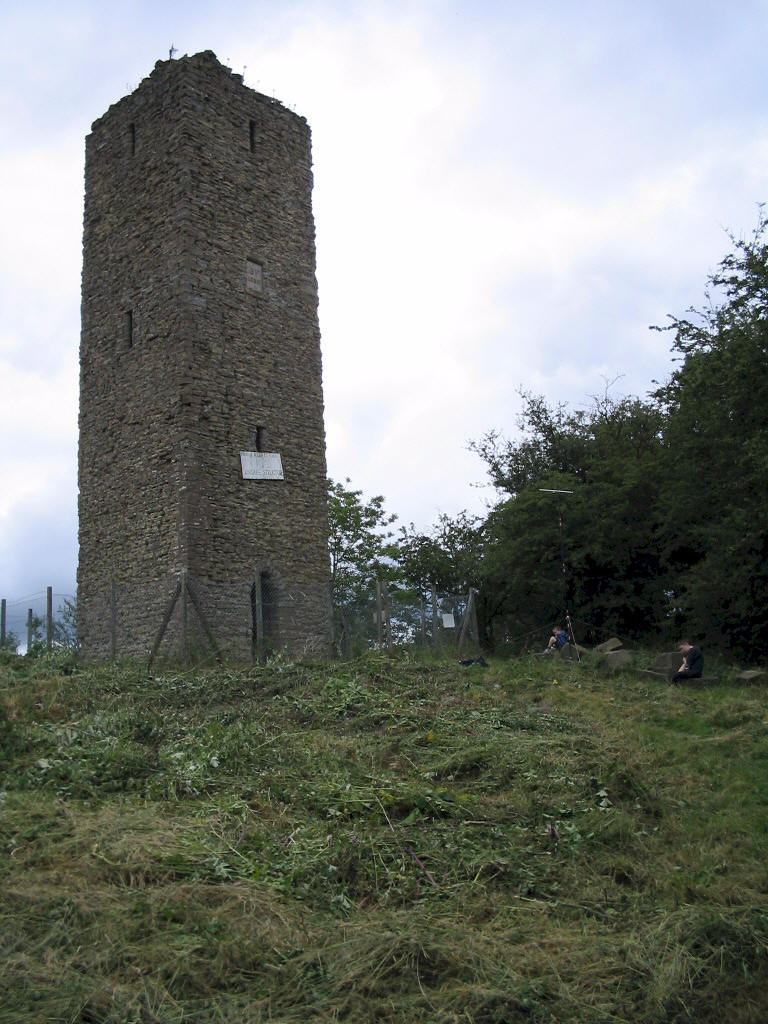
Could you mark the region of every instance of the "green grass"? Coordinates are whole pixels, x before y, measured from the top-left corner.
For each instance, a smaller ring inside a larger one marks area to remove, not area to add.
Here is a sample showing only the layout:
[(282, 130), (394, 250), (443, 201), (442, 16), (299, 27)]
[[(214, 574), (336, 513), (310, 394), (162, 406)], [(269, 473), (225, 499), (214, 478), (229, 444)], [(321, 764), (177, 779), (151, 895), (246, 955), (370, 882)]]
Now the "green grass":
[(494, 1022), (763, 1022), (768, 1019), (768, 694), (724, 681), (707, 691), (675, 688), (629, 671), (604, 678), (592, 666), (533, 659), (497, 661), (488, 670), (408, 657), (371, 656), (352, 662), (307, 667), (278, 661), (262, 669), (151, 672), (135, 667), (74, 668), (65, 662), (5, 658), (0, 664), (0, 886), (0, 1021), (144, 1024), (323, 1021), (490, 1024)]

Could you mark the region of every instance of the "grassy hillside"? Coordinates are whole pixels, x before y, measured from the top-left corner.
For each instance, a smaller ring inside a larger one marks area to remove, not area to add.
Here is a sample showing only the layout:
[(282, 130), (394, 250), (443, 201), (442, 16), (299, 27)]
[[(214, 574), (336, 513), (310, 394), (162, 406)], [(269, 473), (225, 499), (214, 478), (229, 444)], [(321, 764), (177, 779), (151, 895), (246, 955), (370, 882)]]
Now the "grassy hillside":
[(8, 658), (0, 664), (0, 748), (4, 773), (0, 802), (0, 1022), (336, 1022), (425, 1022), (765, 1022), (768, 1016), (768, 694), (723, 682), (709, 690), (678, 689), (629, 671), (604, 679), (591, 667), (542, 658), (496, 662), (488, 669), (372, 655), (356, 662), (309, 667), (276, 662), (261, 669), (151, 673), (135, 668), (73, 669), (61, 663)]

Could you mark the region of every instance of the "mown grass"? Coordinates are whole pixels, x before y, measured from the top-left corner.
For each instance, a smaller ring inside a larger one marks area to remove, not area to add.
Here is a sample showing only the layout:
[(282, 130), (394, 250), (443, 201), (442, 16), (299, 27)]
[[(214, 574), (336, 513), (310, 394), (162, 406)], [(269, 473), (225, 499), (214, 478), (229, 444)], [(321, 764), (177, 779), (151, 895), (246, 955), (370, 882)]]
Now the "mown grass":
[(7, 658), (0, 665), (0, 752), (4, 772), (0, 800), (0, 1021), (161, 1023), (254, 1021), (455, 1022), (762, 1022), (768, 1019), (768, 695), (730, 683), (689, 691), (629, 671), (605, 678), (591, 665), (536, 659), (499, 660), (488, 669), (373, 654), (354, 662), (302, 667), (278, 661), (265, 668), (151, 673), (135, 667), (74, 668), (64, 662)]

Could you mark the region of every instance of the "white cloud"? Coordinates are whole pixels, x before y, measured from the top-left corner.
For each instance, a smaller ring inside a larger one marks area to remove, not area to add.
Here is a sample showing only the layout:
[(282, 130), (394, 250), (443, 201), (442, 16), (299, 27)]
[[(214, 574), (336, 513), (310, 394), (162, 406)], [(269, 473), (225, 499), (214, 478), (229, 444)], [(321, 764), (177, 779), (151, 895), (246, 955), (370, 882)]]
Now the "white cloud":
[(424, 527), (441, 511), (482, 507), (483, 495), (468, 486), (483, 470), (464, 445), (491, 427), (513, 430), (519, 385), (577, 405), (619, 373), (620, 387), (641, 392), (668, 372), (670, 338), (646, 329), (701, 299), (706, 275), (727, 248), (723, 226), (748, 234), (765, 193), (768, 156), (768, 98), (762, 72), (763, 6), (747, 3), (738, 19), (727, 8), (654, 2), (630, 8), (605, 2), (451, 5), (423, 0), (405, 3), (244, 3), (105, 6), (83, 1), (65, 8), (35, 4), (0, 16), (6, 78), (0, 82), (0, 107), (9, 126), (3, 141), (0, 264), (0, 427), (5, 435), (0, 506), (7, 535), (17, 536), (22, 518), (43, 524), (52, 495), (74, 507), (83, 138), (92, 120), (146, 75), (173, 43), (181, 53), (212, 48), (253, 86), (295, 107), (312, 126), (329, 471), (387, 499), (388, 507)]

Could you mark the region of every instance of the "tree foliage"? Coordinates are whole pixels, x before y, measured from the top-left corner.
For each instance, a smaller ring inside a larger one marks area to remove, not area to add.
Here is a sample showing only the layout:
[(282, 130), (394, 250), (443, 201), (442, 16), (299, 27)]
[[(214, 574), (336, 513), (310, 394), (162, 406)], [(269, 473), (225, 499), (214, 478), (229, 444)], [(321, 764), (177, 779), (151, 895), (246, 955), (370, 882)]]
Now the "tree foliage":
[(482, 520), (463, 511), (454, 517), (442, 513), (432, 530), (426, 533), (416, 533), (412, 523), (409, 529), (402, 527), (398, 544), (398, 558), (404, 582), (424, 594), (432, 587), (451, 594), (466, 595), (470, 588), (478, 588), (481, 578), (484, 537)]
[(665, 556), (675, 575), (671, 584), (679, 617), (708, 642), (728, 648), (743, 658), (765, 652), (768, 645), (768, 470), (768, 244), (765, 239), (767, 223), (763, 210), (751, 240), (731, 239), (733, 248), (710, 277), (704, 310), (690, 309), (686, 318), (671, 317), (679, 365), (655, 395), (665, 412), (666, 476), (661, 509), (664, 524)]
[(487, 464), (491, 478), (505, 496), (490, 513), (487, 525), (488, 543), (484, 571), (488, 612), (507, 636), (525, 633), (572, 612), (594, 631), (608, 627), (636, 637), (649, 631), (664, 601), (659, 575), (654, 500), (659, 490), (655, 470), (661, 446), (660, 431), (661, 413), (656, 405), (633, 398), (613, 399), (607, 392), (585, 409), (570, 412), (564, 405), (551, 410), (542, 397), (523, 394), (524, 409), (519, 422), (522, 438), (510, 441), (493, 432), (473, 446)]
[(523, 391), (517, 434), (511, 439), (495, 428), (470, 445), (484, 463), (499, 498), (483, 521), (463, 513), (441, 517), (430, 531), (402, 528), (396, 543), (390, 528), (397, 517), (386, 514), (381, 495), (369, 500), (343, 484), (330, 484), (331, 562), (335, 605), (351, 608), (376, 579), (388, 579), (424, 598), (433, 586), (455, 595), (477, 589), (481, 632), (489, 645), (540, 634), (567, 611), (573, 616), (580, 639), (594, 642), (614, 633), (629, 639), (672, 642), (683, 635), (746, 660), (760, 658), (768, 647), (768, 337), (768, 220), (761, 211), (757, 228), (749, 240), (731, 238), (732, 248), (708, 280), (704, 307), (670, 319), (676, 365), (667, 382), (646, 397), (613, 397), (610, 385), (583, 408), (551, 407), (544, 397)]
[(345, 633), (353, 632), (363, 636), (370, 631), (369, 611), (375, 604), (376, 581), (390, 581), (397, 576), (397, 547), (393, 540), (394, 534), (390, 528), (397, 519), (396, 515), (387, 513), (384, 507), (384, 496), (378, 495), (365, 501), (362, 490), (349, 487), (351, 482), (348, 477), (344, 482), (328, 481), (329, 548), (331, 578), (331, 596), (335, 615)]
[[(614, 400), (607, 390), (586, 409), (550, 408), (543, 397), (524, 393), (518, 436), (511, 441), (494, 429), (470, 447), (480, 455), (501, 498), (486, 520), (483, 575), (489, 634), (523, 632), (554, 619), (570, 607), (595, 639), (609, 632), (645, 639), (685, 633), (746, 659), (761, 655), (768, 645), (768, 439), (768, 245), (765, 240), (767, 222), (761, 211), (758, 227), (750, 240), (732, 239), (732, 249), (709, 279), (704, 308), (670, 320), (678, 364), (667, 382), (644, 400), (632, 396)], [(555, 489), (573, 493), (555, 498)]]

